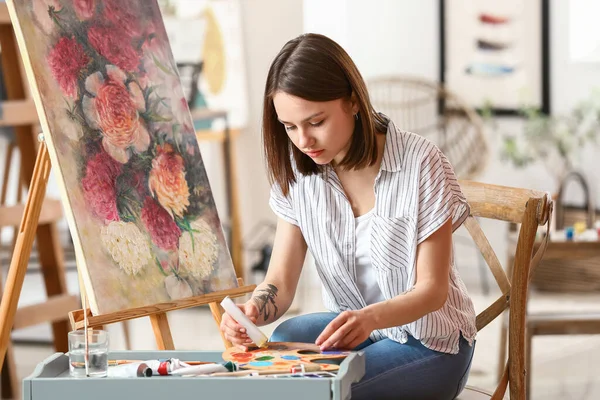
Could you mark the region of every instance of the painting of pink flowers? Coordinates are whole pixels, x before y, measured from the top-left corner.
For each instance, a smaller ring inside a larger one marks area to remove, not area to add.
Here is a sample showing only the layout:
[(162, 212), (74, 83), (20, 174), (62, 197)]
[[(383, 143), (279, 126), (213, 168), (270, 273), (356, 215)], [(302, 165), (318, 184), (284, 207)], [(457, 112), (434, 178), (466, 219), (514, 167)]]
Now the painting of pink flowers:
[(151, 305), (237, 287), (237, 281), (193, 128), (193, 124), (156, 0), (21, 0), (10, 2), (13, 21), (38, 109), (76, 250), (77, 258), (93, 313), (103, 314), (130, 308)]

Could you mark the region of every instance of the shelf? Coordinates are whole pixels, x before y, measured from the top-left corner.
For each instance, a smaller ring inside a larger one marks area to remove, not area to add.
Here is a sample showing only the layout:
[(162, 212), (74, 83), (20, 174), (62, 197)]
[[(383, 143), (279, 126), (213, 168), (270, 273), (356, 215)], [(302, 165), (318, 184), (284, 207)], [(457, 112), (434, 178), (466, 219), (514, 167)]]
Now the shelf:
[(12, 25), (10, 18), (10, 17), (6, 3), (3, 1), (1, 2), (0, 3), (0, 25)]
[[(196, 137), (198, 141), (204, 141), (225, 142), (225, 130), (197, 130), (196, 133)], [(235, 140), (240, 134), (240, 129), (230, 129), (230, 139)]]
[(8, 127), (27, 125), (37, 125), (39, 122), (38, 116), (34, 102), (31, 98), (24, 100), (8, 100), (0, 102), (0, 127), (10, 126)]

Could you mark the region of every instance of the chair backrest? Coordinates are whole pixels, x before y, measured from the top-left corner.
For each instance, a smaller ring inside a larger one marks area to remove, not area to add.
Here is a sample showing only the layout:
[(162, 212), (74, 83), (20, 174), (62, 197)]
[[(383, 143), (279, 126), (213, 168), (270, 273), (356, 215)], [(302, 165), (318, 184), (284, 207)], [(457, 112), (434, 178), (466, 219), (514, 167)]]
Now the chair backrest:
[(385, 114), (400, 127), (405, 130), (414, 132), (429, 139), (439, 147), (453, 165), (456, 175), (461, 179), (475, 179), (484, 170), (489, 158), (489, 146), (485, 137), (483, 121), (477, 113), (457, 96), (440, 85), (436, 82), (414, 77), (404, 76), (384, 76), (371, 79), (366, 82), (369, 90), (370, 99), (376, 110)]
[[(548, 228), (553, 206), (551, 197), (545, 192), (461, 180), (460, 184), (470, 206), (470, 214), (465, 222), (465, 226), (484, 257), (502, 293), (500, 297), (486, 309), (477, 315), (476, 326), (479, 331), (500, 315), (506, 308), (510, 308), (509, 321), (509, 355), (507, 365), (502, 379), (491, 399), (502, 399), (509, 384), (511, 400), (524, 400), (526, 395), (525, 376), (525, 322), (528, 287), (531, 270), (535, 267), (543, 255), (548, 236), (547, 231), (544, 241), (534, 256), (533, 252), (538, 227), (546, 224)], [(486, 218), (520, 224), (513, 268), (504, 269), (482, 230), (476, 218)], [(505, 270), (513, 271), (511, 278), (507, 277)]]

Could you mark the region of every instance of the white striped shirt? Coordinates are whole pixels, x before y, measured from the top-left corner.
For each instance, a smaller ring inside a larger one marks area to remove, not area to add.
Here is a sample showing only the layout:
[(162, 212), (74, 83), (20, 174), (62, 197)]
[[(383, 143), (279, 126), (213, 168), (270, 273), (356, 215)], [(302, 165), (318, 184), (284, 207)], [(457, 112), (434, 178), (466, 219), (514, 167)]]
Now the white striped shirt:
[[(418, 135), (400, 130), (390, 120), (388, 127), (380, 170), (375, 180), (375, 203), (370, 243), (372, 266), (377, 271), (379, 286), (385, 298), (390, 299), (409, 291), (415, 284), (417, 246), (451, 218), (455, 231), (469, 215), (469, 206), (459, 186), (452, 167), (445, 156), (433, 143)], [(291, 185), (288, 196), (284, 197), (278, 185), (273, 185), (269, 204), (277, 216), (299, 227), (314, 259), (323, 287), (324, 304), (332, 312), (361, 309), (367, 306), (356, 284), (354, 214), (338, 177), (330, 166), (325, 166), (318, 174), (306, 176), (296, 173), (296, 182)], [(448, 298), (442, 308), (406, 325), (373, 331), (369, 338), (375, 341), (387, 338), (404, 344), (409, 333), (429, 348), (441, 352), (456, 354), (459, 349), (459, 340), (461, 333), (470, 344), (476, 335), (474, 307), (455, 266), (453, 254), (450, 273)]]

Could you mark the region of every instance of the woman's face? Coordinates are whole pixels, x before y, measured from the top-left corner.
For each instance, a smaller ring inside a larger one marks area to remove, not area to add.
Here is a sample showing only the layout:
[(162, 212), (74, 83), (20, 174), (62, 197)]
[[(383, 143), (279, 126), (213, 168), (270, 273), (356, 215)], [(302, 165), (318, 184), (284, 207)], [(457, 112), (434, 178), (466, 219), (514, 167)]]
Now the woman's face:
[(354, 114), (358, 113), (358, 104), (354, 101), (344, 99), (322, 102), (313, 102), (279, 91), (273, 97), (274, 106), (279, 120), (284, 126), (290, 139), (296, 147), (313, 159), (315, 163), (322, 165), (332, 162), (336, 164), (342, 160), (348, 151), (355, 125)]

